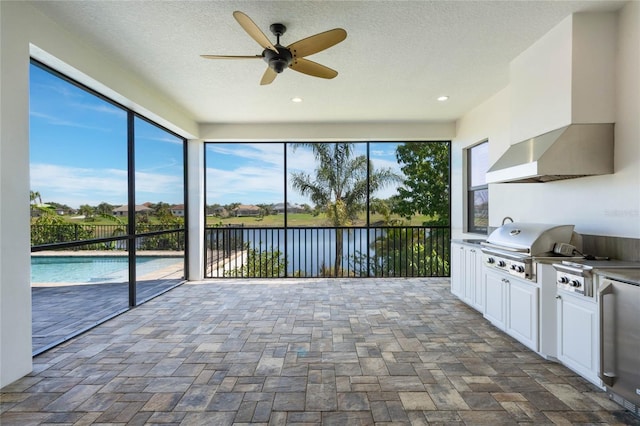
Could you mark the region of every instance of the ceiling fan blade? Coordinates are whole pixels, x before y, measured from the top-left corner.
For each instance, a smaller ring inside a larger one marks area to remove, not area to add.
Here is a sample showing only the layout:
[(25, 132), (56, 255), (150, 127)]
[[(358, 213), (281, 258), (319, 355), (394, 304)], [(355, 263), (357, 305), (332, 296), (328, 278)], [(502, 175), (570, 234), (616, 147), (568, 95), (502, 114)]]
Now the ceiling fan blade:
[(340, 28), (336, 28), (325, 32), (314, 35), (298, 41), (286, 47), (291, 51), (291, 52), (294, 57), (300, 58), (320, 52), (341, 42), (348, 36), (345, 30)]
[(337, 76), (338, 72), (332, 69), (325, 66), (309, 60), (302, 58), (296, 58), (289, 67), (290, 68), (301, 73), (313, 76), (327, 79), (331, 79)]
[(274, 70), (269, 67), (268, 66), (261, 80), (260, 84), (263, 85), (267, 85), (273, 82), (277, 75), (277, 74)]
[(245, 56), (233, 55), (199, 55), (203, 58), (208, 59), (256, 59), (262, 59), (262, 55), (249, 55)]
[(266, 36), (252, 20), (245, 13), (238, 11), (233, 12), (234, 17), (237, 21), (248, 34), (265, 49), (269, 49), (277, 53), (277, 49), (273, 45)]

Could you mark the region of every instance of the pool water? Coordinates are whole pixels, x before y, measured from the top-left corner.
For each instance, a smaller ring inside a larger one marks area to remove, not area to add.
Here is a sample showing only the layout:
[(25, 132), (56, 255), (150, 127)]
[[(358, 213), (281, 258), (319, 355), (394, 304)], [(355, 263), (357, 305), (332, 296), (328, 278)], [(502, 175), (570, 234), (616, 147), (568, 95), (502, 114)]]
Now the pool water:
[[(47, 282), (86, 283), (111, 282), (128, 282), (128, 258), (123, 256), (31, 256), (31, 283)], [(138, 256), (136, 260), (136, 275), (139, 277), (154, 271), (182, 262), (182, 257), (142, 257)]]

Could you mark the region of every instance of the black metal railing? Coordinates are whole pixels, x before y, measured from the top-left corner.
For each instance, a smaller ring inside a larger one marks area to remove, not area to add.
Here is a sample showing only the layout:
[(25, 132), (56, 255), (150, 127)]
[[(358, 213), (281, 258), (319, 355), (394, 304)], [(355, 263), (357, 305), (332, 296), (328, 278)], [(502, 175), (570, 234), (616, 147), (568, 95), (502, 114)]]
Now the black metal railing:
[(210, 278), (235, 277), (257, 278), (278, 277), (434, 277), (449, 276), (449, 251), (450, 227), (420, 227), (416, 226), (400, 227), (349, 227), (339, 228), (311, 227), (279, 228), (225, 226), (205, 229), (205, 277)]
[[(31, 247), (44, 245), (98, 240), (106, 242), (125, 239), (127, 229), (127, 225), (101, 225), (79, 224), (67, 224), (43, 225), (33, 224), (31, 227)], [(172, 235), (184, 235), (178, 232), (181, 228), (174, 225), (161, 225), (141, 224), (136, 226), (136, 234), (153, 234), (170, 231)], [(127, 249), (121, 244), (111, 244), (107, 246), (100, 246), (96, 247), (85, 245), (85, 250), (108, 249)], [(179, 238), (174, 238), (174, 242), (170, 245), (165, 244), (165, 250), (170, 248), (178, 250), (184, 250), (184, 236), (181, 243)], [(171, 236), (163, 239), (166, 240), (171, 240)], [(157, 248), (159, 251), (163, 248)]]
[(113, 250), (128, 251), (129, 240), (135, 238), (136, 250), (161, 251), (185, 251), (185, 230), (163, 225), (146, 225), (137, 229), (136, 235), (130, 238), (119, 231), (119, 227), (112, 225), (72, 225), (32, 225), (31, 229), (32, 243), (31, 248), (32, 252), (47, 250), (65, 250), (78, 251), (87, 250), (96, 251)]

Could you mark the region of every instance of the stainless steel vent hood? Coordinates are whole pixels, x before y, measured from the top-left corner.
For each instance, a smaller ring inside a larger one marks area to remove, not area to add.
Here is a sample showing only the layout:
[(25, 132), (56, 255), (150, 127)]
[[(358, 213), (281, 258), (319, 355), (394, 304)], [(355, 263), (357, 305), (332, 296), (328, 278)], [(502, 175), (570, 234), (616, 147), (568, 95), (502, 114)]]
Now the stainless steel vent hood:
[(614, 132), (614, 124), (610, 123), (603, 124), (573, 124), (512, 145), (507, 150), (488, 171), (486, 177), (488, 183), (514, 183), (545, 182), (594, 175), (613, 174)]

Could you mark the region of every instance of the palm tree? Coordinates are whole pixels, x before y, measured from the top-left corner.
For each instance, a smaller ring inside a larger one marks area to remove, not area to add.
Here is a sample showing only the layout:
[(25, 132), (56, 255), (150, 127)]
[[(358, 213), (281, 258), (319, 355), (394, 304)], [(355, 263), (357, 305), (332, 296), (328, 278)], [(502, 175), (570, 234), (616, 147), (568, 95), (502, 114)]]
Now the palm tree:
[(32, 205), (36, 205), (35, 201), (37, 200), (39, 202), (36, 204), (40, 205), (42, 204), (41, 194), (37, 191), (30, 191), (30, 200)]
[(291, 182), (294, 189), (304, 196), (308, 196), (316, 206), (324, 211), (332, 226), (336, 227), (336, 250), (333, 273), (337, 276), (341, 271), (343, 247), (343, 235), (340, 227), (348, 226), (356, 219), (359, 212), (366, 208), (367, 199), (369, 194), (393, 182), (401, 179), (389, 169), (374, 170), (372, 163), (363, 155), (355, 156), (354, 143), (296, 143), (292, 144), (294, 151), (298, 148), (310, 148), (317, 162), (314, 176), (303, 172), (293, 172)]

